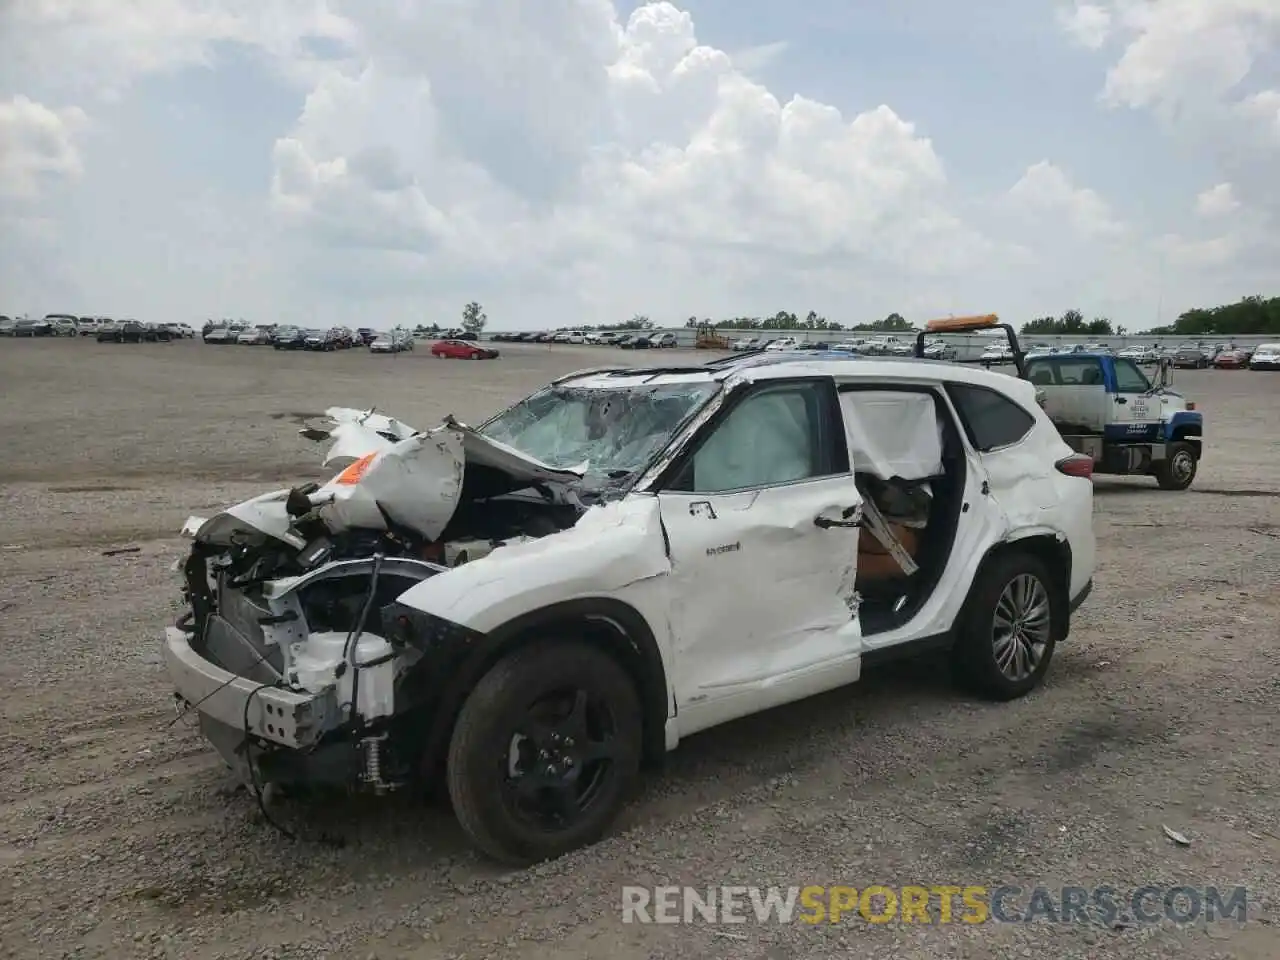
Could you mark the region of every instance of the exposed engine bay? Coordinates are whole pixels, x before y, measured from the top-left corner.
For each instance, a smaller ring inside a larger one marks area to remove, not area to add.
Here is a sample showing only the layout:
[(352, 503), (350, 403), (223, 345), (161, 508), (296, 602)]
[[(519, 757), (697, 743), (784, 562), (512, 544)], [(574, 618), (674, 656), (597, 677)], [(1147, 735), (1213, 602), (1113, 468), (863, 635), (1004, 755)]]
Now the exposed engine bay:
[[(548, 467), (451, 419), (425, 433), (377, 413), (332, 407), (327, 427), (300, 430), (305, 438), (332, 443), (323, 463), (343, 469), (327, 484), (310, 483), (253, 498), (207, 519), (192, 516), (182, 530), (195, 541), (182, 569), (188, 612), (177, 625), (195, 655), (232, 676), (204, 697), (209, 698), (230, 684), (247, 691), (243, 721), (199, 712), (203, 731), (228, 762), (253, 778), (360, 781), (378, 791), (400, 785), (410, 774), (411, 750), (387, 751), (389, 726), (404, 721), (427, 695), (414, 684), (412, 669), (424, 655), (413, 611), (396, 607), (395, 599), (420, 581), (514, 543), (522, 543), (572, 528), (599, 494), (584, 495), (578, 472)], [(250, 758), (250, 731), (258, 736), (258, 755)], [(272, 742), (288, 749), (274, 754)], [(284, 765), (272, 770), (272, 756)]]

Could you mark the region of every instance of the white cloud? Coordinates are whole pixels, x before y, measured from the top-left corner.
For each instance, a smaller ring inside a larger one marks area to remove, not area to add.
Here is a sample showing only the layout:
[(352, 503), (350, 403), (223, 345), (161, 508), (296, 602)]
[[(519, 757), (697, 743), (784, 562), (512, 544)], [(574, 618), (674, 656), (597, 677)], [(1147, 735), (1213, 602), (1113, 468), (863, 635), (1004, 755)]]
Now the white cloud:
[[(506, 0), (489, 0), (461, 10), (458, 20), (362, 22), (365, 38), (386, 38), (370, 67), (354, 77), (335, 73), (316, 86), (294, 131), (276, 144), (275, 202), (304, 237), (337, 244), (415, 252), (427, 259), (405, 269), (490, 274), (496, 284), (524, 278), (514, 264), (542, 261), (547, 270), (570, 269), (575, 291), (584, 303), (616, 302), (619, 289), (654, 296), (655, 275), (671, 286), (674, 302), (682, 285), (701, 286), (712, 268), (730, 285), (848, 258), (852, 269), (909, 271), (923, 278), (952, 275), (975, 262), (990, 245), (949, 208), (944, 167), (929, 140), (885, 105), (848, 119), (834, 108), (799, 96), (785, 103), (738, 71), (726, 53), (698, 44), (689, 15), (664, 2), (641, 7), (619, 25), (598, 0), (557, 0), (547, 5), (548, 19), (576, 27), (548, 70), (554, 36), (524, 35), (519, 18), (505, 17)], [(555, 158), (556, 177), (506, 176), (503, 163), (482, 163), (474, 142), (478, 135), (458, 136), (460, 126), (503, 122), (515, 110), (519, 122), (502, 130), (518, 144), (510, 159), (517, 163)], [(394, 190), (376, 190), (353, 170), (355, 152), (372, 150), (402, 166)], [(481, 40), (496, 50), (547, 49), (504, 65), (516, 77), (478, 76), (469, 66)], [(422, 42), (434, 46), (407, 63)], [(535, 106), (568, 102), (565, 110)], [(513, 99), (498, 88), (519, 87)]]
[(1234, 212), (1240, 207), (1240, 202), (1235, 197), (1232, 184), (1228, 182), (1223, 182), (1212, 187), (1199, 194), (1196, 200), (1196, 211), (1199, 216), (1209, 218), (1221, 217)]
[(1024, 174), (1009, 190), (1005, 202), (1014, 209), (1035, 220), (1046, 230), (1057, 230), (1066, 225), (1084, 239), (1116, 238), (1126, 232), (1125, 225), (1118, 220), (1105, 200), (1093, 190), (1075, 185), (1064, 171), (1045, 159), (1029, 167)]
[(51, 180), (78, 178), (82, 172), (82, 163), (76, 141), (86, 122), (86, 114), (76, 106), (55, 110), (19, 94), (6, 102), (0, 102), (0, 196), (11, 200), (30, 201), (38, 199)]
[(1112, 17), (1110, 10), (1092, 3), (1083, 3), (1077, 2), (1073, 8), (1058, 10), (1057, 17), (1060, 26), (1077, 40), (1082, 45), (1090, 49), (1099, 49), (1105, 44), (1111, 33)]
[(1220, 180), (1231, 184), (1218, 195), (1202, 197), (1196, 206), (1202, 215), (1234, 203), (1259, 222), (1250, 227), (1249, 243), (1239, 231), (1209, 247), (1190, 247), (1221, 263), (1224, 256), (1254, 262), (1274, 274), (1275, 236), (1280, 234), (1280, 193), (1274, 171), (1280, 167), (1280, 91), (1260, 89), (1280, 71), (1280, 3), (1275, 0), (1095, 0), (1109, 11), (1113, 32), (1123, 49), (1108, 71), (1099, 98), (1109, 107), (1148, 110), (1163, 121), (1163, 127), (1177, 138), (1167, 151), (1171, 162), (1178, 163), (1179, 155), (1200, 152), (1217, 167)]
[(1240, 114), (1256, 127), (1273, 146), (1280, 145), (1280, 90), (1264, 90), (1250, 96), (1240, 103), (1238, 107)]
[(1261, 59), (1273, 51), (1280, 29), (1280, 4), (1272, 0), (1101, 0), (1097, 3), (1078, 3), (1072, 11), (1058, 15), (1061, 27), (1083, 44), (1096, 49), (1112, 35), (1121, 38), (1125, 45), (1121, 55), (1108, 72), (1102, 92), (1103, 101), (1113, 106), (1152, 108), (1168, 116), (1185, 109), (1204, 109), (1231, 97)]
[(1162, 252), (1167, 264), (1175, 267), (1201, 270), (1222, 267), (1236, 258), (1241, 248), (1241, 238), (1236, 234), (1227, 234), (1206, 238), (1194, 239), (1175, 234), (1169, 234), (1160, 238), (1157, 245)]
[(784, 40), (758, 45), (734, 51), (731, 55), (731, 59), (734, 66), (745, 73), (750, 74), (763, 70), (772, 65), (782, 58), (788, 50), (790, 45)]
[[(349, 316), (353, 304), (391, 316), (437, 314), (479, 297), (496, 323), (529, 326), (563, 318), (616, 319), (640, 310), (668, 323), (688, 316), (818, 309), (845, 321), (890, 313), (1061, 310), (1080, 294), (1087, 312), (1113, 312), (1148, 295), (1159, 256), (1245, 257), (1266, 228), (1261, 213), (1242, 231), (1266, 183), (1262, 174), (1223, 169), (1218, 176), (1242, 206), (1225, 241), (1179, 233), (1180, 223), (1125, 222), (1101, 194), (1047, 161), (1034, 163), (1011, 189), (995, 198), (950, 171), (928, 129), (901, 113), (911, 88), (877, 106), (868, 89), (849, 89), (847, 111), (802, 95), (783, 97), (759, 79), (770, 64), (809, 57), (819, 83), (823, 63), (788, 38), (727, 54), (700, 37), (690, 14), (666, 2), (647, 3), (621, 18), (612, 0), (476, 0), (424, 3), (327, 0), (0, 0), (0, 95), (25, 94), (23, 140), (0, 133), (8, 191), (28, 196), (92, 169), (77, 197), (75, 235), (111, 235), (92, 263), (41, 253), (98, 294), (179, 303), (238, 296), (244, 314), (279, 304), (314, 318)], [(1248, 130), (1280, 132), (1280, 102), (1232, 89), (1233, 78), (1256, 70), (1280, 6), (1273, 0), (1095, 0), (1059, 13), (1060, 27), (1089, 49), (1121, 49), (1104, 86), (1113, 103), (1172, 112), (1188, 101), (1217, 102)], [(127, 137), (111, 138), (113, 117), (146, 126), (139, 112), (95, 103), (99, 97), (169, 99), (151, 122), (157, 130), (170, 116), (208, 117), (204, 103), (184, 101), (184, 66), (222, 68), (228, 44), (273, 66), (272, 110), (290, 93), (303, 104), (293, 120), (264, 127), (269, 113), (248, 94), (242, 108), (255, 139), (228, 123), (224, 147), (238, 178), (204, 184), (185, 169), (153, 195), (144, 174), (130, 175)], [(1025, 165), (1042, 152), (1041, 142), (1000, 127), (990, 154)], [(106, 132), (82, 159), (83, 114), (39, 104), (83, 103)], [(26, 230), (58, 242), (52, 207), (24, 210)], [(162, 281), (141, 280), (137, 262), (177, 250)], [(109, 220), (121, 195), (138, 198), (127, 224)], [(1035, 91), (1009, 89), (1010, 104), (1022, 110)], [(1167, 204), (1193, 219), (1182, 187)], [(3, 285), (40, 294), (15, 271)], [(1100, 156), (1111, 146), (1101, 131), (1089, 150)], [(248, 169), (257, 169), (257, 193), (244, 186)], [(941, 109), (961, 115), (967, 105), (955, 99)], [(868, 30), (879, 45), (894, 32)]]
[(332, 12), (326, 0), (23, 0), (0, 4), (0, 63), (26, 80), (80, 97), (86, 95), (117, 100), (137, 77), (194, 64), (210, 64), (218, 43), (237, 42), (258, 47), (299, 68), (307, 67), (306, 40), (319, 37), (352, 43), (356, 36), (353, 24)]

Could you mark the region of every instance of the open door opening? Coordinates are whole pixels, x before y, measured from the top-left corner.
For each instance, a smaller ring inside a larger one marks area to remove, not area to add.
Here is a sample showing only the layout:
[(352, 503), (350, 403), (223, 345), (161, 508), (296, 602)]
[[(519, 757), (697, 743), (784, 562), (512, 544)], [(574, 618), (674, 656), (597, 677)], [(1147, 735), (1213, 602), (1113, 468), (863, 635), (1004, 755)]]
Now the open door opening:
[(967, 463), (959, 433), (946, 408), (931, 388), (846, 385), (839, 391), (856, 483), (863, 500), (863, 528), (860, 533), (856, 585), (860, 599), (859, 614), (863, 637), (899, 628), (910, 621), (934, 592), (950, 557), (963, 507)]

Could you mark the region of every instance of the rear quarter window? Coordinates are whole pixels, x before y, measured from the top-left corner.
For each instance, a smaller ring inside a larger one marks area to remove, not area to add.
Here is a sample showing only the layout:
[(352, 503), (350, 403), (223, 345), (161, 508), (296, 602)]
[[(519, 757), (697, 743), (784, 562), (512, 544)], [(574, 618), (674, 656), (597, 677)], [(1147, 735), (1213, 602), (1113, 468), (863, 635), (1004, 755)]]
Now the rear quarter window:
[(1097, 358), (1071, 358), (1056, 361), (1054, 365), (1056, 376), (1055, 382), (1061, 385), (1072, 386), (1093, 386), (1103, 384), (1104, 380), (1101, 364)]
[(1035, 417), (1021, 405), (996, 390), (973, 385), (951, 383), (945, 387), (960, 417), (961, 423), (971, 444), (980, 452), (987, 452), (1019, 442), (1028, 434), (1036, 422)]

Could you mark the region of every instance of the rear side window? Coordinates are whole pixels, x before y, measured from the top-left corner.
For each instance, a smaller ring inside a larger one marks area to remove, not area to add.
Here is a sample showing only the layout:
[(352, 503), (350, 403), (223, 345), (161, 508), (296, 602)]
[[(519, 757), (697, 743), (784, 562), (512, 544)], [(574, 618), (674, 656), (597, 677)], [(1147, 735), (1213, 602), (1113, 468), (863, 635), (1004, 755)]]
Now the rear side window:
[(1057, 374), (1057, 383), (1063, 385), (1098, 385), (1104, 383), (1101, 365), (1097, 358), (1061, 359), (1054, 364)]
[(999, 392), (984, 387), (951, 383), (946, 389), (959, 414), (966, 433), (972, 445), (980, 452), (986, 452), (1016, 443), (1026, 436), (1036, 422), (1034, 417), (1025, 409)]

